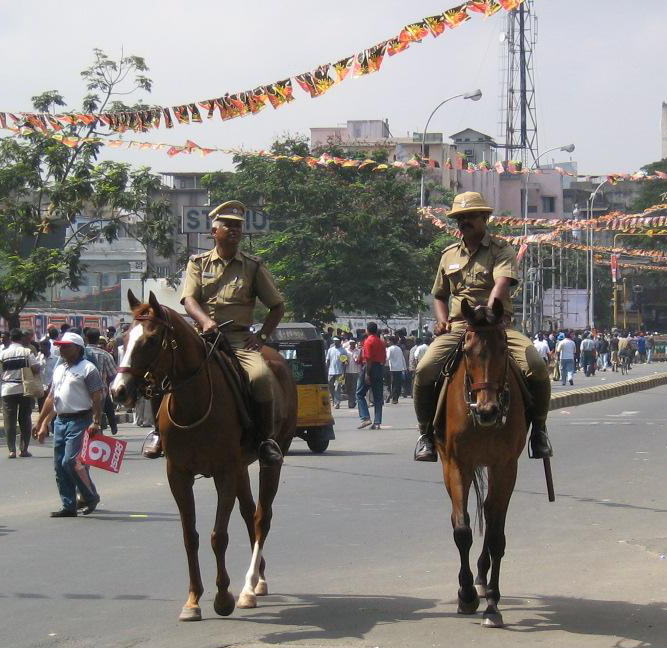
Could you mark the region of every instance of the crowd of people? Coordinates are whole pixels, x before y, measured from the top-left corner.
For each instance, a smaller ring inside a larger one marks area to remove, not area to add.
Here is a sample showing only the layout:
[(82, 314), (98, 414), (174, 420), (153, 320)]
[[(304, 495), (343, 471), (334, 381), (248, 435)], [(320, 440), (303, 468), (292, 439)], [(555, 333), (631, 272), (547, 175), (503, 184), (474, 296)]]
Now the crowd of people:
[[(412, 397), (412, 383), (416, 367), (432, 340), (432, 335), (428, 331), (421, 337), (407, 335), (406, 328), (392, 332), (388, 329), (379, 330), (376, 322), (370, 322), (364, 334), (358, 339), (349, 332), (329, 327), (323, 335), (327, 347), (326, 358), (331, 399), (335, 409), (339, 409), (342, 401), (346, 398), (348, 409), (359, 408), (360, 428), (380, 429), (382, 424), (382, 410), (384, 404), (398, 404), (400, 398)], [(369, 402), (374, 406), (374, 416), (371, 422)]]
[(597, 371), (620, 371), (622, 365), (629, 370), (634, 363), (651, 363), (655, 345), (655, 334), (639, 331), (638, 332), (616, 330), (599, 332), (595, 330), (579, 331), (569, 330), (553, 333), (539, 332), (532, 343), (547, 365), (551, 368), (553, 380), (560, 381), (562, 385), (574, 385), (574, 374), (581, 371), (585, 377), (594, 376)]

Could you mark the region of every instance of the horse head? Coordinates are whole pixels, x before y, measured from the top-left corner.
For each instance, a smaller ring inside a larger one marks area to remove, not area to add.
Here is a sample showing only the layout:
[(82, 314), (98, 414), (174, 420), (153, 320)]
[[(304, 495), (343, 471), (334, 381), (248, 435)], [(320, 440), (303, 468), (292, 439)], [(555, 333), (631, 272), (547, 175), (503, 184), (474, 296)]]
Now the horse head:
[(138, 392), (155, 383), (160, 376), (165, 376), (168, 369), (168, 360), (164, 352), (167, 348), (169, 334), (173, 329), (168, 312), (160, 304), (151, 290), (148, 303), (143, 303), (135, 297), (132, 291), (128, 289), (128, 299), (134, 318), (133, 324), (124, 336), (124, 353), (118, 368), (118, 372), (110, 388), (112, 397), (115, 402), (132, 407), (136, 401)]
[(508, 346), (503, 320), (504, 310), (502, 302), (496, 298), (491, 308), (481, 305), (473, 308), (467, 299), (463, 299), (461, 309), (467, 323), (463, 344), (466, 400), (477, 423), (483, 426), (497, 425), (507, 415), (508, 401)]

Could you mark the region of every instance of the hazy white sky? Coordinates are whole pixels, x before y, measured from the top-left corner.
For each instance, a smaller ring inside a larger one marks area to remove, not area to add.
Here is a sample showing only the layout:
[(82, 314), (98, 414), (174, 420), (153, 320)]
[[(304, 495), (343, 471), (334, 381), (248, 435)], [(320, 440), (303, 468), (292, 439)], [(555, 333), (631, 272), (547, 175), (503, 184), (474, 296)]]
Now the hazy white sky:
[[(314, 69), (317, 65), (335, 61), (397, 34), (405, 24), (450, 8), (456, 0), (341, 0), (326, 3), (301, 0), (246, 0), (234, 3), (217, 0), (96, 1), (46, 0), (30, 3), (0, 0), (0, 111), (29, 111), (31, 95), (58, 88), (74, 110), (85, 92), (78, 73), (91, 62), (93, 48), (100, 47), (110, 55), (137, 54), (146, 57), (155, 87), (147, 103), (171, 106), (245, 90)], [(535, 0), (539, 26), (536, 60), (539, 149), (575, 142), (580, 173), (632, 171), (660, 157), (660, 117), (662, 101), (667, 99), (667, 2), (663, 0)], [(269, 106), (258, 115), (222, 122), (217, 116), (209, 122), (125, 137), (181, 144), (188, 138), (204, 146), (267, 148), (275, 137), (286, 132), (308, 134), (310, 126), (333, 126), (351, 119), (387, 119), (395, 136), (421, 130), (432, 108), (446, 97), (480, 87), (485, 95), (479, 103), (453, 101), (438, 113), (429, 129), (450, 134), (469, 126), (498, 138), (499, 98), (499, 33), (504, 11), (489, 19), (473, 14), (472, 20), (434, 40), (430, 36), (404, 53), (385, 60), (379, 73), (358, 79), (349, 78), (320, 98), (312, 99), (294, 84), (296, 101), (275, 111)], [(109, 151), (108, 157), (149, 165), (155, 170), (208, 170), (231, 167), (228, 155), (167, 157), (163, 151)]]

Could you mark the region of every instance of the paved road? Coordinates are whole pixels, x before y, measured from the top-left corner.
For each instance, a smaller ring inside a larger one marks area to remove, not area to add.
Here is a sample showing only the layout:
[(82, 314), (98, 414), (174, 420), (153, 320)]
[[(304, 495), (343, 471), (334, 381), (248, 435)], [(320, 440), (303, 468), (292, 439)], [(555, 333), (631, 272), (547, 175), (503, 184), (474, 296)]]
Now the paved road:
[[(49, 447), (36, 448), (34, 459), (0, 460), (0, 595), (3, 611), (0, 629), (0, 646), (84, 648), (113, 646), (210, 647), (276, 644), (310, 646), (520, 646), (650, 648), (667, 646), (667, 502), (663, 491), (667, 442), (665, 434), (667, 386), (551, 414), (551, 429), (557, 456), (553, 461), (558, 501), (548, 504), (541, 465), (522, 457), (519, 479), (508, 517), (508, 545), (501, 582), (506, 631), (483, 630), (477, 618), (456, 616), (458, 556), (450, 533), (449, 506), (438, 465), (411, 462), (415, 431), (410, 399), (386, 408), (386, 430), (357, 432), (355, 411), (337, 411), (337, 439), (325, 455), (313, 455), (297, 440), (285, 466), (267, 553), (270, 596), (255, 610), (238, 610), (228, 619), (217, 618), (212, 609), (215, 575), (212, 553), (206, 540), (214, 517), (214, 490), (210, 479), (197, 482), (202, 571), (206, 589), (202, 606), (205, 620), (198, 624), (180, 624), (175, 620), (186, 597), (187, 577), (178, 516), (165, 481), (163, 460), (147, 461), (137, 456), (143, 431), (124, 424), (120, 435), (131, 443), (122, 474), (94, 473), (103, 500), (99, 511), (88, 518), (50, 520), (47, 513), (58, 506)], [(245, 530), (234, 514), (228, 559), (233, 589), (238, 595), (249, 558)]]

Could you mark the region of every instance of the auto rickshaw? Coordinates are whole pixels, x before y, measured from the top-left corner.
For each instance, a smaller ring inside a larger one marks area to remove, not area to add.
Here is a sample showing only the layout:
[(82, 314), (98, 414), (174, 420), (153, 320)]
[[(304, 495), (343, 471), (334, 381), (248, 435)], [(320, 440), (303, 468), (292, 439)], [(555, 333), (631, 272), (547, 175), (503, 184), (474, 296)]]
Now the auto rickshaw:
[(334, 428), (334, 419), (332, 414), (325, 357), (326, 350), (324, 340), (313, 325), (306, 323), (284, 323), (279, 325), (267, 340), (266, 344), (276, 349), (287, 360), (297, 384), (298, 402), (297, 425), (296, 436), (305, 440), (310, 450), (315, 453), (325, 453), (331, 439), (335, 439)]

